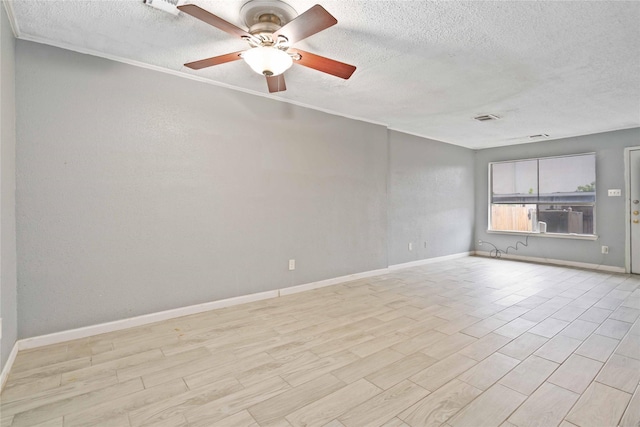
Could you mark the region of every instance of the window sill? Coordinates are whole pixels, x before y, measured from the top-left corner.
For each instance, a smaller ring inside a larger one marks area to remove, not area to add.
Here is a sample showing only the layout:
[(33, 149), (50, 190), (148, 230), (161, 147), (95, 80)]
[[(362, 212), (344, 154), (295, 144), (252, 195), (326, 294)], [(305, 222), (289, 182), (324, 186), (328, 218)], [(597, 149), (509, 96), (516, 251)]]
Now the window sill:
[(598, 239), (598, 235), (581, 235), (575, 234), (553, 233), (522, 232), (516, 231), (507, 231), (487, 230), (487, 234), (497, 234), (512, 235), (524, 237), (528, 236), (533, 237), (557, 238), (564, 239), (586, 240), (590, 241), (594, 241)]

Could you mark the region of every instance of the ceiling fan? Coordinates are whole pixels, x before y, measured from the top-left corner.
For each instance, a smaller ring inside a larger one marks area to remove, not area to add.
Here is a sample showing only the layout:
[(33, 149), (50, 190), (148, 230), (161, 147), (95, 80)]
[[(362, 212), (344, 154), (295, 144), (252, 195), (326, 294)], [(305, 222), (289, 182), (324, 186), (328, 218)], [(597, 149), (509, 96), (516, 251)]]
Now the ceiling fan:
[(296, 11), (287, 4), (277, 0), (251, 0), (242, 6), (241, 13), (249, 29), (247, 31), (193, 4), (181, 5), (178, 9), (206, 23), (248, 42), (251, 47), (247, 50), (235, 52), (183, 64), (187, 67), (196, 70), (242, 59), (256, 72), (265, 76), (269, 92), (278, 92), (286, 90), (285, 82), (283, 73), (295, 63), (332, 75), (345, 79), (349, 78), (355, 70), (354, 66), (298, 49), (290, 48), (293, 44), (336, 24), (337, 20), (320, 5), (316, 5), (296, 17)]

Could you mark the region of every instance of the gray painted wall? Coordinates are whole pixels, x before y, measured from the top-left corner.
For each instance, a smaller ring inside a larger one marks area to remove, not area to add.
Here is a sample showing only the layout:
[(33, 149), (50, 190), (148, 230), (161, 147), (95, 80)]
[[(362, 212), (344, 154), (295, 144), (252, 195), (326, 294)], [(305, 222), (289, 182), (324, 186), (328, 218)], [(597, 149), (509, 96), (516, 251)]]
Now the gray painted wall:
[[(19, 338), (23, 338), (183, 306), (264, 291), (387, 267), (387, 135), (386, 128), (70, 51), (18, 40), (16, 49), (18, 208), (18, 310)], [(288, 259), (296, 259), (296, 271), (288, 271)]]
[[(474, 214), (474, 152), (468, 149), (389, 130), (389, 155), (390, 159), (389, 178), (389, 264), (393, 265), (417, 260), (464, 252), (472, 250)], [(410, 242), (413, 246), (412, 251), (408, 249)]]
[(16, 143), (15, 113), (15, 41), (3, 4), (0, 4), (0, 261), (0, 317), (2, 317), (2, 334), (0, 354), (0, 368), (4, 367), (13, 346), (17, 338), (17, 308), (16, 261), (16, 202), (15, 198), (16, 178), (16, 157), (15, 153)]
[[(486, 233), (488, 221), (488, 162), (496, 161), (564, 155), (588, 152), (596, 152), (596, 232), (599, 237), (597, 241), (536, 237), (531, 237), (529, 246), (510, 253), (525, 256), (572, 261), (619, 267), (625, 267), (625, 197), (607, 197), (607, 189), (625, 189), (624, 172), (624, 147), (640, 146), (640, 128), (637, 128), (550, 141), (481, 150), (477, 152), (475, 172), (476, 176), (476, 231), (475, 236), (476, 250), (488, 251), (490, 247), (477, 245), (478, 240), (488, 241), (503, 249), (521, 239), (517, 236)], [(605, 255), (601, 254), (601, 245), (609, 245), (609, 254)]]
[[(378, 126), (77, 53), (18, 40), (17, 49), (18, 285), (19, 337), (29, 337), (177, 307), (253, 293), (382, 268), (394, 264), (470, 250), (473, 225), (473, 151), (396, 132)], [(296, 258), (296, 271), (286, 270), (289, 258)], [(407, 252), (407, 241), (413, 241), (416, 249)]]

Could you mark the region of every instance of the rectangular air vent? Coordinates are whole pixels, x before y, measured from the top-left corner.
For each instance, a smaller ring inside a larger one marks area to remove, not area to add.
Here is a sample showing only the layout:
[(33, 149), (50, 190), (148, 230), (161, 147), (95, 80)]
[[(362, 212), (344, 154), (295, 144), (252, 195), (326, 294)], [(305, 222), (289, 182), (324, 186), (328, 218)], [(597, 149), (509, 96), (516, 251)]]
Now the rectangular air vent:
[(487, 114), (485, 115), (481, 115), (474, 117), (474, 119), (482, 122), (487, 121), (498, 120), (499, 118), (500, 117), (491, 114)]
[(149, 6), (154, 8), (177, 16), (180, 11), (177, 7), (179, 0), (144, 0), (144, 3)]

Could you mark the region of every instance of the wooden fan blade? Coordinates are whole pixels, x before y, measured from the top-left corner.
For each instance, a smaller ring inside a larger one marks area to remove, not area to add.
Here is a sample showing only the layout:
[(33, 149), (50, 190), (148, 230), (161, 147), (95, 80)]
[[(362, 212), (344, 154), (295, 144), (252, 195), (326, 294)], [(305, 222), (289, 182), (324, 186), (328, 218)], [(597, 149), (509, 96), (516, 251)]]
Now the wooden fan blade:
[(197, 70), (208, 67), (225, 63), (235, 61), (241, 59), (240, 54), (245, 51), (239, 51), (235, 52), (210, 58), (183, 64), (187, 67), (192, 69)]
[(235, 36), (252, 38), (253, 37), (250, 33), (203, 9), (193, 4), (188, 4), (186, 5), (177, 6), (178, 9), (196, 18), (217, 28)]
[(277, 76), (266, 76), (267, 83), (268, 87), (270, 93), (278, 92), (286, 90), (286, 86), (284, 76), (285, 75), (281, 74)]
[(291, 44), (295, 43), (334, 25), (338, 22), (336, 19), (320, 5), (315, 5), (285, 25), (273, 34), (274, 41), (279, 34), (285, 36)]
[(301, 58), (293, 62), (307, 67), (345, 79), (349, 79), (356, 69), (356, 67), (351, 65), (334, 60), (297, 49), (289, 49), (287, 52), (299, 54)]

